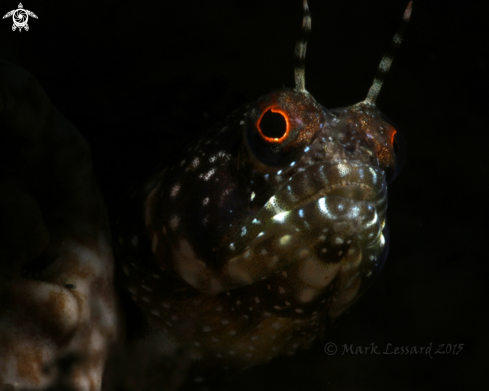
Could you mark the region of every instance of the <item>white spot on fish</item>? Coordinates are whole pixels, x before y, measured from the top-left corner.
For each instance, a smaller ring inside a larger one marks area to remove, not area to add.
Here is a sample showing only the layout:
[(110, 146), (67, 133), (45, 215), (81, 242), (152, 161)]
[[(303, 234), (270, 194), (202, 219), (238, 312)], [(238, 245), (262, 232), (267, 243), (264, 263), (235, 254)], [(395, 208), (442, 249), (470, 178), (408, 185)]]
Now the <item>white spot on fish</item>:
[(199, 177), (204, 179), (205, 181), (209, 180), (212, 175), (214, 175), (214, 174), (216, 170), (217, 169), (213, 168), (204, 175), (205, 174), (201, 174)]
[(328, 215), (331, 215), (329, 210), (326, 205), (326, 199), (323, 197), (318, 200), (318, 204), (320, 208), (320, 210), (324, 213)]
[(290, 236), (292, 235), (286, 235), (282, 236), (279, 240), (281, 245), (287, 245), (290, 241), (292, 237)]
[(274, 220), (280, 223), (282, 223), (286, 220), (285, 219), (289, 213), (290, 212), (283, 212), (278, 214), (273, 217)]
[(230, 159), (230, 155), (225, 153), (225, 151), (219, 151), (217, 155), (218, 157), (223, 158), (226, 160), (229, 160)]
[(176, 183), (173, 187), (170, 194), (172, 196), (170, 197), (175, 197), (179, 193), (181, 186), (179, 183)]

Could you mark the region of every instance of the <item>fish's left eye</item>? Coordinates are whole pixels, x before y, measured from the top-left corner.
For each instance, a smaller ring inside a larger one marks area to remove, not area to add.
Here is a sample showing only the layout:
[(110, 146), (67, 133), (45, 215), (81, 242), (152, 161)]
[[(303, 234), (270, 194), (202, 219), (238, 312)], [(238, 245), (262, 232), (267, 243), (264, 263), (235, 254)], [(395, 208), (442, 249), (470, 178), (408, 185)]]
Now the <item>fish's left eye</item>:
[(269, 142), (281, 142), (285, 140), (288, 135), (290, 131), (290, 127), (287, 113), (279, 109), (271, 108), (264, 112), (258, 120), (257, 124), (257, 128), (259, 132), (263, 139)]
[(292, 90), (281, 90), (260, 98), (248, 112), (244, 129), (247, 148), (253, 161), (260, 169), (269, 170), (281, 169), (299, 158), (324, 120), (322, 109), (309, 94)]
[(271, 169), (282, 167), (289, 164), (297, 157), (298, 151), (295, 140), (299, 130), (295, 121), (287, 109), (277, 104), (271, 104), (255, 109), (247, 120), (246, 137), (248, 147), (250, 152), (258, 161)]

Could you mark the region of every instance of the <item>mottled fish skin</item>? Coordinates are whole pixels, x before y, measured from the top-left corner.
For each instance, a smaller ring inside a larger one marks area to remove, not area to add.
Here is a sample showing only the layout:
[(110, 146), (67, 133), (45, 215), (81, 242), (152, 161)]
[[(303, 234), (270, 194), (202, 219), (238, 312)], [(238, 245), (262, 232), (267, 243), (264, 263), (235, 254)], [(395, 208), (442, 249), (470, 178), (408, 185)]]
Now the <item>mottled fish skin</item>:
[[(121, 279), (135, 301), (144, 311), (148, 319), (169, 341), (167, 353), (188, 342), (192, 345), (195, 362), (194, 381), (199, 384), (210, 374), (226, 369), (239, 370), (266, 362), (275, 357), (294, 354), (299, 348), (308, 348), (314, 340), (323, 335), (327, 325), (354, 303), (374, 272), (381, 266), (385, 244), (384, 234), (387, 203), (387, 177), (395, 171), (394, 138), (396, 131), (372, 102), (366, 101), (345, 108), (329, 110), (320, 105), (307, 91), (295, 88), (275, 91), (238, 110), (212, 128), (183, 152), (180, 160), (158, 172), (133, 194), (127, 213), (119, 220), (118, 229)], [(271, 111), (285, 120), (284, 133), (275, 137), (265, 135), (263, 115)], [(190, 329), (190, 342), (183, 328)]]

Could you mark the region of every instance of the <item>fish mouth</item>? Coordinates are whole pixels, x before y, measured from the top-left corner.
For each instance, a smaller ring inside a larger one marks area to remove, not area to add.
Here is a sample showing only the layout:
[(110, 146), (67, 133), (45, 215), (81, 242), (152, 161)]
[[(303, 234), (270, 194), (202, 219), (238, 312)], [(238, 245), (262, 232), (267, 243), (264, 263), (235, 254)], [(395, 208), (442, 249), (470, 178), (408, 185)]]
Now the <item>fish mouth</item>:
[[(311, 165), (290, 177), (289, 181), (269, 200), (262, 210), (263, 230), (268, 237), (290, 236), (289, 250), (293, 252), (300, 248), (309, 249), (308, 253), (327, 262), (335, 262), (342, 258), (333, 259), (330, 249), (337, 254), (347, 252), (352, 247), (370, 249), (379, 247), (384, 226), (387, 203), (387, 189), (385, 172), (381, 168), (358, 162), (327, 162)], [(366, 250), (366, 254), (377, 255)], [(320, 252), (327, 247), (327, 252)]]
[(345, 198), (350, 200), (363, 201), (367, 202), (369, 201), (373, 201), (374, 190), (372, 186), (361, 183), (344, 181), (344, 182), (327, 187), (320, 190), (318, 192), (308, 196), (300, 201), (293, 209), (299, 208), (309, 203), (314, 202), (321, 198), (328, 196), (336, 196)]
[(373, 207), (386, 202), (387, 189), (385, 172), (378, 167), (363, 163), (355, 162), (328, 162), (314, 164), (290, 177), (289, 181), (276, 192), (270, 199), (265, 207), (277, 213), (288, 212), (299, 209), (324, 197), (340, 197), (348, 200), (372, 204)]
[[(242, 228), (241, 235), (234, 238), (234, 247), (242, 251), (269, 238), (290, 235), (295, 238), (303, 237), (305, 242), (309, 240), (307, 236), (318, 236), (315, 232), (320, 232), (328, 226), (331, 231), (343, 225), (350, 225), (349, 231), (354, 231), (361, 226), (370, 224), (379, 225), (383, 228), (387, 203), (387, 189), (384, 170), (368, 164), (356, 162), (324, 162), (311, 165), (306, 168), (295, 173), (289, 179)], [(375, 233), (373, 239), (377, 238), (379, 233)]]
[[(316, 163), (294, 174), (268, 201), (263, 207), (243, 228), (240, 236), (235, 238), (236, 254), (229, 263), (229, 272), (236, 280), (236, 286), (242, 286), (275, 275), (278, 271), (287, 269), (293, 275), (309, 265), (327, 274), (333, 269), (346, 275), (359, 273), (360, 264), (363, 264), (361, 273), (368, 277), (375, 266), (375, 260), (385, 246), (382, 231), (384, 227), (387, 198), (385, 174), (383, 170), (367, 164), (353, 162)], [(342, 284), (349, 284), (346, 280)], [(316, 279), (310, 276), (311, 281)]]

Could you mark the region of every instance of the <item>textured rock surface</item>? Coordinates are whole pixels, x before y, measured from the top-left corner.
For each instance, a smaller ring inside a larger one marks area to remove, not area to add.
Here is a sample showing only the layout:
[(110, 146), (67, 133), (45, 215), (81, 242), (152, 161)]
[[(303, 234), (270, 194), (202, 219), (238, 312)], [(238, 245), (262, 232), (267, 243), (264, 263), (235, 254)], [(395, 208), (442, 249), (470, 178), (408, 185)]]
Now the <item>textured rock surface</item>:
[(0, 384), (23, 389), (41, 389), (54, 384), (80, 390), (100, 390), (108, 350), (118, 337), (119, 317), (113, 282), (113, 261), (108, 220), (104, 203), (94, 179), (89, 148), (81, 134), (53, 107), (42, 88), (32, 76), (20, 68), (1, 62), (0, 67), (0, 350)]

